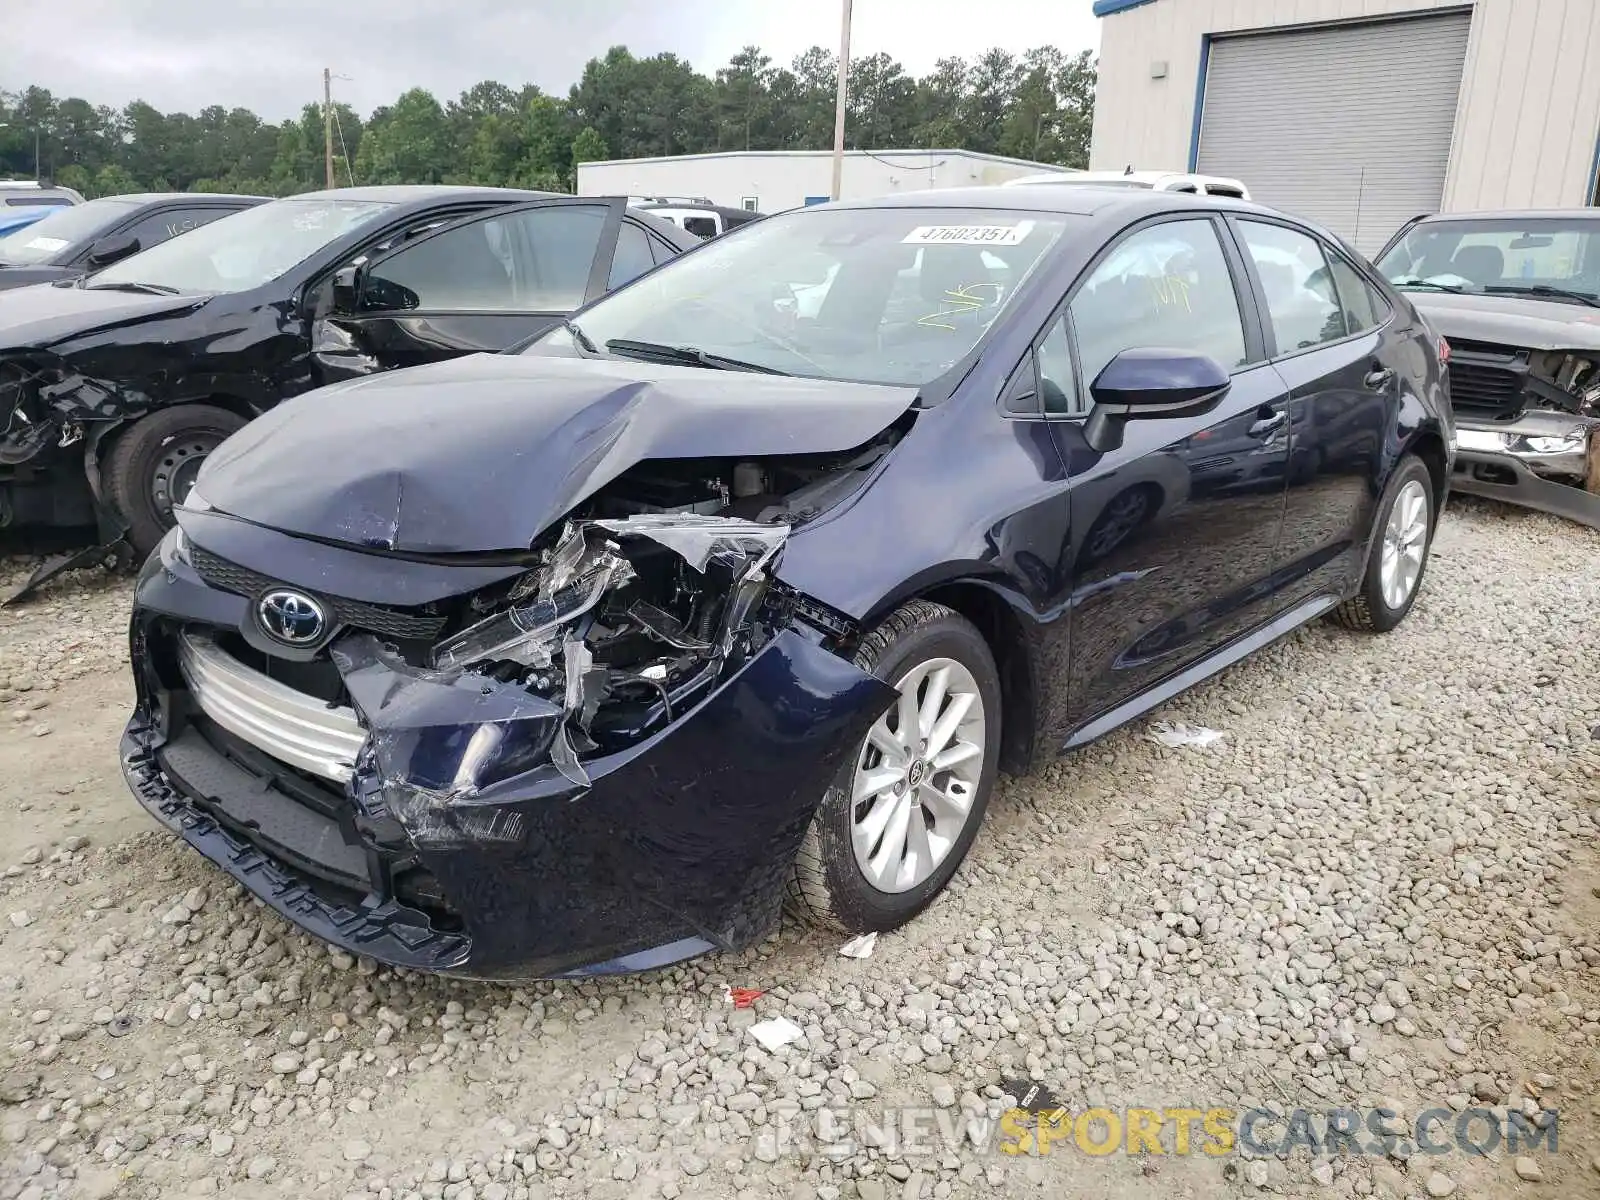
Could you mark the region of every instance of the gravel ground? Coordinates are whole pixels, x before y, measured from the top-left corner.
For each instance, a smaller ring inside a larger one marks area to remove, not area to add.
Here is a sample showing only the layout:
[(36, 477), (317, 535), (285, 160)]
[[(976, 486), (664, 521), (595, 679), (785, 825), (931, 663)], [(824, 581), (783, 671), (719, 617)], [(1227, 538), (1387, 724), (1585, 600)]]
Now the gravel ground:
[[(1597, 533), (1532, 514), (1458, 501), (1444, 521), (1422, 599), (1404, 627), (1385, 639), (1307, 628), (1156, 714), (1227, 732), (1210, 750), (1160, 748), (1142, 721), (1032, 778), (1004, 784), (970, 860), (938, 906), (863, 961), (840, 957), (836, 941), (791, 925), (762, 947), (645, 978), (513, 988), (450, 983), (382, 969), (304, 938), (156, 828), (125, 795), (114, 746), (130, 693), (122, 674), (128, 580), (79, 572), (0, 620), (0, 1199), (184, 1196), (446, 1198), (689, 1196), (884, 1200), (1001, 1195), (1132, 1197), (1600, 1196), (1600, 743)], [(1387, 1106), (1401, 1135), (1426, 1107), (1547, 1106), (1560, 1110), (1556, 1153), (1332, 1158), (1086, 1154), (1068, 1142), (1037, 1158), (979, 1151), (984, 1125), (1007, 1106), (1002, 1080), (1037, 1079), (1070, 1106)], [(901, 1105), (933, 1112), (918, 1145), (873, 1132)], [(795, 1021), (804, 1037), (770, 1053), (747, 1027), (779, 1015)], [(847, 1105), (850, 1142), (807, 1139)], [(766, 989), (750, 1010), (728, 1004), (726, 986)], [(14, 586), (29, 563), (0, 564), (0, 585)]]

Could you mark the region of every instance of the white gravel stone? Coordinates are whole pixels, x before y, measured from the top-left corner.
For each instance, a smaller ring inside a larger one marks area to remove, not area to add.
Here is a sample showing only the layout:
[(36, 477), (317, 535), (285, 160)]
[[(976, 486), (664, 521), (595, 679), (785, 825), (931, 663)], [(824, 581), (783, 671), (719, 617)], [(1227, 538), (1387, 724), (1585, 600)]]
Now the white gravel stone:
[[(1213, 1096), (1231, 1105), (1363, 1106), (1385, 1096), (1418, 1104), (1521, 1104), (1525, 1079), (1562, 1112), (1596, 1093), (1600, 1019), (1591, 988), (1600, 942), (1559, 911), (1560, 890), (1592, 885), (1582, 854), (1600, 833), (1592, 786), (1600, 755), (1588, 725), (1600, 722), (1600, 629), (1591, 629), (1595, 534), (1551, 519), (1469, 505), (1446, 518), (1421, 602), (1399, 631), (1368, 639), (1319, 625), (1303, 629), (1163, 710), (1160, 718), (1227, 730), (1222, 747), (1203, 754), (1155, 747), (1138, 722), (1028, 778), (1001, 781), (984, 831), (946, 896), (862, 962), (837, 956), (837, 941), (788, 926), (764, 945), (633, 979), (481, 984), (397, 972), (300, 934), (172, 837), (143, 823), (125, 835), (103, 815), (133, 807), (78, 766), (39, 758), (14, 806), (59, 796), (60, 820), (96, 831), (92, 855), (64, 852), (61, 826), (18, 834), (15, 844), (44, 846), (38, 862), (0, 872), (0, 910), (34, 914), (0, 940), (2, 1145), (15, 1146), (45, 1200), (69, 1200), (71, 1179), (113, 1179), (122, 1195), (220, 1195), (266, 1188), (308, 1200), (553, 1200), (675, 1194), (815, 1200), (933, 1200), (1060, 1191), (1062, 1167), (979, 1156), (1005, 1104), (1001, 1080), (1043, 1081), (1074, 1109)], [(61, 729), (96, 717), (67, 687), (100, 688), (105, 711), (123, 704), (126, 586), (17, 609), (0, 622), (0, 698), (45, 692)], [(778, 1147), (780, 1121), (815, 1132), (825, 1109), (870, 1113), (907, 1103), (929, 1105), (967, 1144), (924, 1160), (861, 1144), (837, 1159)], [(1427, 1159), (1336, 1165), (1294, 1157), (1237, 1164), (1250, 1194), (1392, 1196), (1439, 1195)], [(1543, 1079), (1493, 1032), (1515, 1025), (1572, 1052), (1559, 1080)], [(806, 1036), (770, 1054), (744, 1033), (750, 1022), (783, 1014)], [(1172, 1200), (1195, 1181), (1163, 1169), (1135, 1180), (1141, 1200)], [(48, 754), (75, 741), (0, 740), (0, 789), (9, 753)], [(767, 987), (753, 1010), (732, 1010), (723, 986)], [(426, 1127), (412, 1145), (393, 1136), (409, 1119)], [(340, 1147), (330, 1165), (308, 1147)], [(87, 670), (67, 665), (81, 641)]]

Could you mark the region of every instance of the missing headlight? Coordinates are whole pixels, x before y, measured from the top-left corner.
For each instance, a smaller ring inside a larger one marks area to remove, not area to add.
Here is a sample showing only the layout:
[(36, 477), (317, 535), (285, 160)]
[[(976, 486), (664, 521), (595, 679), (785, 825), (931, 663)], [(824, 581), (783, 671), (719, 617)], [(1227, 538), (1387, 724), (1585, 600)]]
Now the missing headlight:
[(646, 515), (625, 519), (568, 523), (540, 566), (521, 578), (495, 602), (499, 609), (435, 646), (431, 660), (437, 669), (478, 671), (504, 682), (515, 681), (561, 706), (567, 717), (550, 751), (553, 764), (574, 783), (589, 783), (580, 759), (597, 750), (614, 749), (644, 736), (707, 694), (730, 665), (742, 661), (756, 639), (753, 629), (768, 583), (767, 568), (789, 534), (788, 526), (687, 513)]

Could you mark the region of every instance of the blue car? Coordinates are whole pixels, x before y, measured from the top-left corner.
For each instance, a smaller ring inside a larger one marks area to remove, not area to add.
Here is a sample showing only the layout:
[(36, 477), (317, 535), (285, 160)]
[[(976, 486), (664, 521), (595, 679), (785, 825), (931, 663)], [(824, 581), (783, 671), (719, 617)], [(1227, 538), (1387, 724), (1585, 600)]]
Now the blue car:
[(35, 205), (24, 207), (12, 207), (0, 208), (0, 238), (28, 227), (55, 211), (54, 206)]
[[(139, 582), (130, 630), (137, 705), (120, 749), (126, 779), (147, 811), (277, 912), (322, 939), (397, 966), (486, 978), (634, 971), (762, 940), (787, 906), (816, 924), (851, 936), (903, 926), (937, 898), (970, 850), (999, 772), (1026, 772), (1103, 735), (1305, 623), (1324, 616), (1368, 634), (1393, 630), (1414, 605), (1456, 446), (1439, 341), (1406, 299), (1333, 234), (1249, 202), (1149, 190), (1077, 187), (936, 191), (794, 209), (715, 238), (558, 320), (522, 347), (347, 381), (282, 402), (212, 450)], [(458, 261), (441, 255), (429, 275), (378, 259), (372, 279), (423, 287)], [(417, 344), (441, 323), (401, 314), (390, 324)]]

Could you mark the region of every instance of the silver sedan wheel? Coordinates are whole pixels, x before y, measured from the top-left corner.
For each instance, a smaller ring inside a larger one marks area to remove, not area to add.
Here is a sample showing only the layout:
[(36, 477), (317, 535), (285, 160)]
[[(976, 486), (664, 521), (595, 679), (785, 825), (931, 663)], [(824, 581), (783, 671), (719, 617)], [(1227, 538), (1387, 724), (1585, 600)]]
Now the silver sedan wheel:
[(852, 799), (852, 841), (856, 860), (867, 881), (881, 892), (907, 892), (929, 878), (948, 855), (966, 828), (983, 769), (987, 730), (982, 697), (972, 672), (955, 660), (937, 657), (917, 665), (898, 681), (899, 701), (869, 730), (854, 772)]
[(1400, 609), (1411, 596), (1420, 576), (1426, 550), (1429, 519), (1429, 499), (1422, 483), (1414, 479), (1406, 482), (1396, 496), (1384, 531), (1380, 567), (1380, 587), (1385, 604), (1392, 610)]

